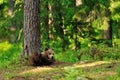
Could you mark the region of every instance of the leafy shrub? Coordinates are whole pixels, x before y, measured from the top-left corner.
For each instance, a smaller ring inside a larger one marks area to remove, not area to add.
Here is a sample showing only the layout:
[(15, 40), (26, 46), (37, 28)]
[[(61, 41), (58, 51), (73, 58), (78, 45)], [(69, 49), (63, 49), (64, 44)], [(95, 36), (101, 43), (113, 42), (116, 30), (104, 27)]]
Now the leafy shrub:
[(111, 60), (116, 60), (120, 59), (120, 50), (118, 48), (114, 47), (110, 48), (112, 47), (103, 47), (102, 49), (101, 47), (101, 51), (104, 53), (102, 55), (104, 59), (109, 59), (107, 60), (113, 59)]
[(77, 62), (78, 60), (76, 56), (76, 51), (72, 50), (74, 51), (71, 50), (66, 51), (60, 52), (57, 54), (55, 54), (55, 58), (60, 61), (69, 62)]

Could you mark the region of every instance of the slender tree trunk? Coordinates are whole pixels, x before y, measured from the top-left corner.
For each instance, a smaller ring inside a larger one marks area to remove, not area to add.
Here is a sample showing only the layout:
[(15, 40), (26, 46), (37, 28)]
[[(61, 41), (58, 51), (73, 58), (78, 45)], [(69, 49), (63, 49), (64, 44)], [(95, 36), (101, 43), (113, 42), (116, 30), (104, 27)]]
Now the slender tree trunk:
[(40, 4), (39, 0), (24, 0), (24, 24), (23, 31), (24, 35), (23, 50), (23, 56), (29, 56), (33, 53), (36, 52), (40, 53), (40, 47), (41, 49), (40, 42), (40, 24), (39, 20), (40, 22), (39, 14), (40, 16), (39, 11), (40, 13), (39, 8), (40, 7), (39, 4)]
[(113, 22), (110, 18), (109, 25), (109, 32), (110, 38), (109, 36), (110, 43), (109, 41), (110, 45), (108, 46), (112, 47), (113, 46), (112, 43), (112, 35), (113, 37), (112, 32), (112, 24)]

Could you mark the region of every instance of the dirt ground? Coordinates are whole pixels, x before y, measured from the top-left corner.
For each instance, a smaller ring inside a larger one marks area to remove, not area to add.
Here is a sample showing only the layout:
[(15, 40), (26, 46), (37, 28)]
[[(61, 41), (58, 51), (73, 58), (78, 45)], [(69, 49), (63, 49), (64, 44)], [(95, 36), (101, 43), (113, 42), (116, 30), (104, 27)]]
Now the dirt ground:
[[(74, 63), (72, 63), (62, 62), (58, 61), (53, 64), (49, 66), (39, 66), (35, 67), (31, 66), (21, 65), (20, 64), (11, 66), (7, 68), (1, 69), (0, 72), (0, 80), (56, 80), (58, 79), (54, 78), (52, 78), (56, 75), (60, 77), (60, 79), (57, 80), (64, 80), (65, 80), (64, 77), (65, 77), (64, 73), (65, 73), (66, 68), (75, 68), (79, 70), (79, 69), (83, 69), (83, 73), (85, 73), (85, 76), (88, 78), (85, 80), (105, 80), (105, 77), (108, 76), (115, 75), (117, 74), (116, 70), (120, 65), (118, 61), (85, 61), (72, 64)], [(79, 79), (82, 80), (84, 79)]]

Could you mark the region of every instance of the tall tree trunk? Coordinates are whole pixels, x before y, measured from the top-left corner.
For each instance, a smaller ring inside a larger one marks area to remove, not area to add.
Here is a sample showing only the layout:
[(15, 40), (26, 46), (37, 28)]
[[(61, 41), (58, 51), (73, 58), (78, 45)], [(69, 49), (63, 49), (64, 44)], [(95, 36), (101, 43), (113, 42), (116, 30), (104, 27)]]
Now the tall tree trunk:
[(24, 35), (23, 50), (23, 55), (26, 56), (28, 55), (29, 57), (32, 53), (36, 52), (40, 53), (40, 47), (41, 49), (40, 42), (40, 19), (39, 14), (40, 16), (39, 11), (40, 13), (39, 8), (40, 7), (39, 4), (40, 4), (39, 0), (24, 0), (24, 24), (23, 31)]
[(109, 25), (109, 46), (112, 47), (113, 46), (112, 43), (112, 24), (113, 22), (110, 18)]

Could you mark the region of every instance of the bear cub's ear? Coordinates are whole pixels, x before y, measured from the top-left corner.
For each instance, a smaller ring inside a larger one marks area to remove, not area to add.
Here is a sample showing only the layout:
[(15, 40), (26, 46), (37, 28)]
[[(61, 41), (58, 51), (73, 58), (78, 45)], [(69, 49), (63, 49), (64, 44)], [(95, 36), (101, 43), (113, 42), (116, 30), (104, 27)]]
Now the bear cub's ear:
[(50, 48), (46, 47), (45, 50), (46, 51)]

